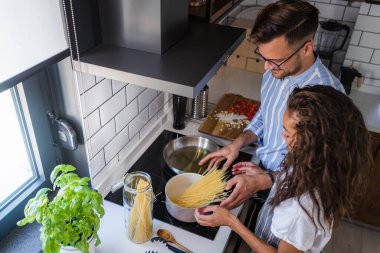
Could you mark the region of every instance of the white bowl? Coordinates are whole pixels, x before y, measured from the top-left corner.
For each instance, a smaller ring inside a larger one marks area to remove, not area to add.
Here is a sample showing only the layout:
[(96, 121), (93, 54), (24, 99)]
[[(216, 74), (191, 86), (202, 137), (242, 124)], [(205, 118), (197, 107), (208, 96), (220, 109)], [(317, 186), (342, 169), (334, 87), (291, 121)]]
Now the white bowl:
[(192, 184), (196, 181), (200, 179), (202, 175), (194, 173), (182, 173), (184, 174), (177, 175), (171, 178), (167, 183), (165, 187), (166, 203), (166, 207), (169, 213), (175, 218), (181, 221), (186, 222), (196, 222), (194, 215), (194, 208), (190, 208), (182, 207), (173, 203), (171, 200), (171, 198), (179, 195), (185, 191)]

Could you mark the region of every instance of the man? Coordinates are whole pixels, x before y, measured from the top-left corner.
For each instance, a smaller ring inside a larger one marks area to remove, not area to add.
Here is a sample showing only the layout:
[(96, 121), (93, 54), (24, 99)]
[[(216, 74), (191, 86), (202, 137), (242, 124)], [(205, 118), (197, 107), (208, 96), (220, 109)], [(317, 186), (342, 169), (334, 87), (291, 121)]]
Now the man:
[(301, 87), (320, 84), (331, 86), (340, 91), (344, 92), (343, 87), (339, 81), (323, 64), (314, 51), (314, 38), (318, 25), (319, 10), (306, 1), (288, 0), (281, 0), (265, 7), (257, 17), (250, 36), (251, 40), (258, 45), (255, 52), (265, 63), (265, 70), (261, 86), (261, 104), (260, 109), (241, 135), (235, 141), (216, 152), (210, 154), (200, 161), (200, 166), (210, 160), (209, 168), (225, 160), (224, 167), (229, 167), (237, 157), (240, 149), (244, 146), (256, 142), (259, 146), (256, 152), (261, 166), (255, 166), (254, 170), (249, 170), (251, 175), (245, 173), (239, 174), (245, 171), (244, 164), (239, 164), (240, 168), (234, 166), (232, 170), (237, 175), (228, 181), (226, 190), (234, 189), (230, 196), (220, 204), (229, 209), (239, 205), (251, 197), (255, 192), (271, 188), (281, 162), (287, 152), (285, 142), (281, 137), (283, 117), (289, 95), (295, 87)]

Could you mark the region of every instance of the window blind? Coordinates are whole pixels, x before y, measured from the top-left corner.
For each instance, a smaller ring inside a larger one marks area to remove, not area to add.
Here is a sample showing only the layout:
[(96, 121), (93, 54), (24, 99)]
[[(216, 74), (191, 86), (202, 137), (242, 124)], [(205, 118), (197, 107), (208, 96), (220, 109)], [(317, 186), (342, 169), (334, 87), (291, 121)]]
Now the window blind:
[(0, 91), (4, 90), (4, 86), (12, 86), (21, 77), (26, 78), (28, 74), (34, 74), (30, 72), (36, 72), (43, 68), (50, 61), (58, 56), (60, 59), (64, 55), (68, 55), (68, 44), (66, 40), (63, 12), (61, 10), (60, 0), (0, 0)]

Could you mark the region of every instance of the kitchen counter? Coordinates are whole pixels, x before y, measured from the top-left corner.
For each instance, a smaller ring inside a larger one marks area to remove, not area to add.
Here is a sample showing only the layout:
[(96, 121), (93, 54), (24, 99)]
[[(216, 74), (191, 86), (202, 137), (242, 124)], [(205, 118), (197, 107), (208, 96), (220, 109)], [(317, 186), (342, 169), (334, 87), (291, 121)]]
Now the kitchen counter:
[[(226, 93), (233, 93), (241, 95), (254, 100), (260, 101), (260, 89), (262, 77), (262, 74), (259, 74), (238, 69), (227, 67), (222, 67), (217, 74), (209, 83), (209, 101), (215, 103)], [(369, 131), (380, 133), (380, 95), (367, 93), (352, 89), (352, 90), (349, 96), (362, 113), (365, 123)]]
[[(101, 227), (99, 231), (99, 235), (102, 241), (102, 242), (96, 249), (96, 253), (115, 253), (113, 252), (122, 253), (143, 253), (150, 250), (154, 250), (160, 252), (159, 243), (153, 243), (149, 242), (141, 244), (134, 244), (127, 239), (125, 226), (124, 223), (124, 215), (123, 208), (120, 206), (107, 201), (104, 202), (105, 211), (105, 215), (101, 221)], [(220, 228), (215, 239), (211, 240), (186, 231), (155, 219), (153, 221), (153, 233), (156, 237), (156, 231), (161, 228), (169, 230), (172, 233), (176, 240), (195, 253), (223, 252), (227, 240), (231, 230), (227, 227), (220, 227)], [(236, 215), (241, 208), (238, 207), (232, 211)], [(171, 252), (169, 251), (161, 251), (164, 252)]]

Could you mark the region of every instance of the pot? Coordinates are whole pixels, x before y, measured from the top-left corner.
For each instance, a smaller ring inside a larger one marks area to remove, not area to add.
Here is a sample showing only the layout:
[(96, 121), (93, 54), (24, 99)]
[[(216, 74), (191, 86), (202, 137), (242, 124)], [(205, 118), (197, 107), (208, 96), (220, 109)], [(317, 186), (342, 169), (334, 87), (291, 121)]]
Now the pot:
[(173, 217), (181, 221), (186, 222), (195, 222), (194, 212), (194, 208), (187, 208), (174, 204), (171, 200), (171, 198), (179, 195), (187, 189), (191, 184), (200, 179), (203, 176), (195, 173), (184, 173), (173, 177), (166, 183), (165, 190), (166, 199), (165, 203), (168, 211)]
[(213, 152), (219, 149), (219, 146), (212, 141), (206, 138), (199, 136), (185, 136), (178, 138), (171, 141), (166, 145), (163, 151), (163, 157), (166, 163), (174, 173), (179, 174), (186, 172), (189, 173), (196, 173), (200, 174), (204, 172), (207, 168), (207, 164), (201, 167), (198, 165), (199, 161), (203, 158), (209, 153)]
[[(73, 247), (69, 246), (61, 246), (60, 252), (58, 253), (81, 253), (81, 251)], [(89, 253), (95, 253), (95, 249), (96, 239), (93, 237), (91, 237), (89, 241)]]

